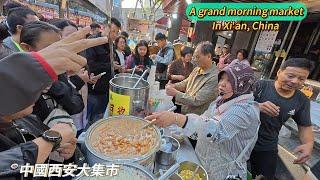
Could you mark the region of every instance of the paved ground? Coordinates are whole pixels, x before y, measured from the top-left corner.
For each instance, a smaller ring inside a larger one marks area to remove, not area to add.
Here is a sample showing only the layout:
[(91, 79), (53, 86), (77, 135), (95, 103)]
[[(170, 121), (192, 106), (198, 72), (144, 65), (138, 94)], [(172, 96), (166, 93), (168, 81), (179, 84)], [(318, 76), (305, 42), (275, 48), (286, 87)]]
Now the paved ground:
[[(277, 179), (282, 180), (288, 180), (301, 179), (305, 173), (305, 169), (299, 165), (295, 165), (292, 163), (294, 158), (291, 153), (293, 153), (293, 150), (300, 144), (299, 140), (297, 136), (297, 131), (295, 130), (291, 130), (291, 135), (287, 137), (279, 137), (279, 143), (283, 148), (284, 149), (279, 148), (279, 156), (280, 156), (276, 175)], [(314, 164), (320, 160), (320, 150), (319, 148), (320, 146), (317, 142), (313, 152), (311, 160), (310, 160), (305, 164), (309, 167), (312, 167)], [(316, 134), (316, 138), (318, 138), (319, 134), (315, 133)]]

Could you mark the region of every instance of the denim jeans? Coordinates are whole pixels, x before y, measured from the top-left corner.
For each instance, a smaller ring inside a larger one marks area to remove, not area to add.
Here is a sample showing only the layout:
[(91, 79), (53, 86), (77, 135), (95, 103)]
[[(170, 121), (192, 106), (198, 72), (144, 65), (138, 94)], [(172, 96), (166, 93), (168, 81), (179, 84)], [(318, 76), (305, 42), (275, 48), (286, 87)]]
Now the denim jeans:
[(108, 95), (97, 95), (89, 94), (88, 97), (87, 113), (88, 123), (87, 128), (98, 120), (103, 118), (103, 115), (106, 109), (108, 102)]

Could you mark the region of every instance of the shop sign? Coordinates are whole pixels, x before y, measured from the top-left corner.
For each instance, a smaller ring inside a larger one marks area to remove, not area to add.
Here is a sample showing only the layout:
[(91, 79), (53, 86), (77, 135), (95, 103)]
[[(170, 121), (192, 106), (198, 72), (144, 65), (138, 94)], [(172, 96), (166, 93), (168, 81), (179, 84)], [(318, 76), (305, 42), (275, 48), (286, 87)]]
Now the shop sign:
[(109, 91), (109, 114), (110, 116), (117, 115), (129, 115), (130, 109), (130, 96), (124, 95), (119, 94), (111, 91)]

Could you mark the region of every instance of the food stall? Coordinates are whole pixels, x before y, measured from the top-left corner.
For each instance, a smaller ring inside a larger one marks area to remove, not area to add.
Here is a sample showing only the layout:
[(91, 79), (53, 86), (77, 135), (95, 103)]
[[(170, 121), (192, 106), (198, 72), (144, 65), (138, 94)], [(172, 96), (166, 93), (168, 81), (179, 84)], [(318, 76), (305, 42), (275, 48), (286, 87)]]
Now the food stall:
[[(90, 126), (90, 128), (79, 136), (78, 141), (81, 145), (83, 152), (85, 152), (89, 165), (94, 167), (94, 164), (99, 163), (108, 165), (113, 164), (117, 164), (121, 165), (120, 170), (121, 177), (130, 177), (130, 179), (157, 179), (163, 177), (173, 169), (176, 168), (173, 172), (169, 174), (170, 179), (183, 179), (180, 177), (191, 177), (196, 169), (195, 179), (207, 180), (208, 176), (205, 169), (201, 165), (190, 142), (187, 137), (183, 136), (181, 128), (176, 126), (171, 126), (165, 129), (161, 129), (143, 119), (148, 113), (149, 86), (148, 82), (137, 77), (131, 77), (129, 73), (113, 78), (110, 82), (110, 92), (113, 93), (110, 100), (112, 105), (109, 108), (109, 112), (108, 116)], [(119, 103), (127, 105), (123, 112), (117, 111)], [(154, 96), (162, 94), (157, 91), (156, 93), (150, 93)], [(161, 110), (158, 108), (153, 108), (153, 110)]]

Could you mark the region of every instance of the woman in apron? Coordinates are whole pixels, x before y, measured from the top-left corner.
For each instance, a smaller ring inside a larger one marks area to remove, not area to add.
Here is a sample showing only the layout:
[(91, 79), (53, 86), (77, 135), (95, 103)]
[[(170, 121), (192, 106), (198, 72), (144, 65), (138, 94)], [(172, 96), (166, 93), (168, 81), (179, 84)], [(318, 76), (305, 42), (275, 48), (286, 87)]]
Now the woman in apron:
[(225, 179), (229, 176), (238, 176), (243, 179), (247, 179), (247, 167), (246, 163), (255, 144), (260, 123), (259, 114), (260, 113), (258, 103), (254, 102), (254, 98), (252, 93), (252, 89), (255, 79), (253, 71), (250, 66), (238, 63), (231, 66), (224, 68), (218, 75), (219, 84), (218, 85), (220, 96), (211, 104), (206, 112), (200, 116), (193, 114), (183, 115), (171, 112), (159, 112), (147, 117), (148, 120), (153, 120), (154, 124), (160, 127), (166, 127), (170, 125), (175, 124), (183, 128), (185, 134), (190, 137), (198, 140), (196, 148), (196, 153), (201, 163), (207, 171), (210, 179), (214, 179), (221, 180)]

